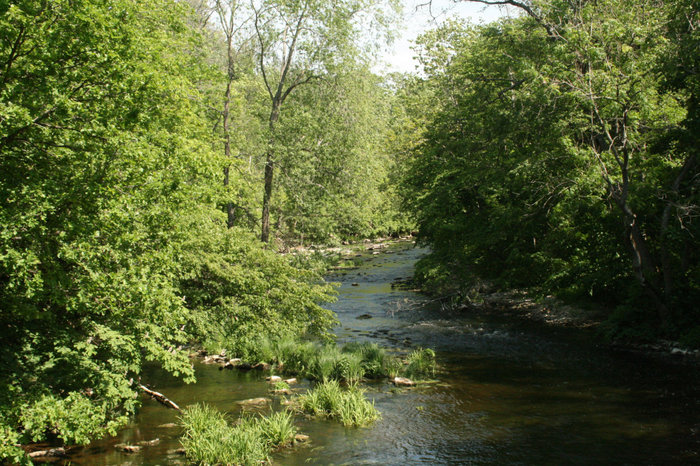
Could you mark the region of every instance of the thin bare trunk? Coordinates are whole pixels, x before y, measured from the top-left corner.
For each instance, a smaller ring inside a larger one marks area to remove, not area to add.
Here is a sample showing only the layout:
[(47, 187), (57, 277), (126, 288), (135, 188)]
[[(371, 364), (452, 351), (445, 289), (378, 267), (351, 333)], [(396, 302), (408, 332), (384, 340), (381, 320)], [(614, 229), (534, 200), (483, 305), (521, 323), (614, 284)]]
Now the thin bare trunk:
[[(228, 164), (224, 167), (224, 186), (228, 188), (230, 181), (230, 165), (231, 159), (230, 136), (230, 100), (232, 80), (229, 76), (225, 93), (224, 108), (222, 114), (224, 137), (224, 151), (226, 160)], [(226, 206), (227, 216), (227, 224), (228, 228), (234, 227), (235, 219), (235, 207), (233, 202), (229, 201)]]
[(266, 156), (266, 160), (264, 176), (264, 188), (262, 212), (261, 225), (261, 241), (265, 242), (269, 242), (270, 228), (270, 208), (274, 176), (274, 151), (273, 147), (274, 141), (274, 134), (275, 126), (279, 118), (280, 110), (282, 104), (281, 99), (275, 98), (273, 101), (273, 106), (269, 121), (269, 127), (271, 136), (268, 149)]

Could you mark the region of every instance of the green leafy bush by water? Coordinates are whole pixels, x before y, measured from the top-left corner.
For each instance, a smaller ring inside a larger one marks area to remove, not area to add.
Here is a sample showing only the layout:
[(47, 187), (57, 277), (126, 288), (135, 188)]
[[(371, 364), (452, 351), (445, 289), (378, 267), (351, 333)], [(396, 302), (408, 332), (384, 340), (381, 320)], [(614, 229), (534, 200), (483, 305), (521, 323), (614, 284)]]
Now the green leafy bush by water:
[(235, 425), (231, 425), (224, 414), (209, 406), (197, 404), (184, 409), (181, 421), (185, 431), (180, 440), (188, 458), (198, 464), (231, 464), (252, 465), (267, 461), (272, 449), (287, 445), (293, 441), (296, 431), (292, 421), (292, 415), (286, 411), (273, 413), (268, 416), (243, 417)]
[(364, 426), (372, 423), (380, 418), (380, 414), (376, 409), (373, 402), (368, 401), (365, 397), (363, 390), (353, 385), (346, 389), (342, 388), (337, 380), (329, 380), (319, 384), (315, 388), (299, 398), (298, 402), (301, 410), (306, 413), (316, 417), (334, 419), (346, 426)]

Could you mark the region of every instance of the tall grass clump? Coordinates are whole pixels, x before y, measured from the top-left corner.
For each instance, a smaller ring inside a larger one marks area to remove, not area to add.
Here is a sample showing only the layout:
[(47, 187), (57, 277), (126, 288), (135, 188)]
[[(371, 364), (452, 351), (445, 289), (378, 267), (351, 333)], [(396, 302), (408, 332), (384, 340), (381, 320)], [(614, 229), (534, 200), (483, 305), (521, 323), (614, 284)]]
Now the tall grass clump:
[(294, 337), (284, 337), (276, 341), (274, 347), (274, 351), (276, 358), (274, 362), (276, 364), (287, 373), (304, 376), (309, 372), (314, 355), (317, 351), (317, 347), (313, 342), (307, 341), (303, 342)]
[(181, 422), (184, 428), (184, 433), (180, 440), (188, 458), (197, 464), (227, 464), (256, 465), (267, 460), (272, 449), (288, 444), (293, 440), (296, 430), (292, 423), (292, 415), (288, 412), (278, 412), (267, 416), (243, 417), (236, 425), (231, 425), (224, 414), (209, 406), (196, 404), (185, 409), (181, 418)]
[(254, 419), (257, 423), (257, 428), (259, 433), (269, 448), (275, 448), (288, 445), (294, 438), (296, 434), (296, 429), (293, 423), (292, 415), (287, 411), (279, 411), (266, 416), (262, 416)]
[(356, 355), (361, 359), (362, 368), (364, 369), (364, 375), (370, 378), (380, 378), (388, 375), (387, 366), (390, 362), (390, 358), (386, 353), (385, 349), (375, 343), (365, 342), (353, 342), (346, 344), (343, 348), (343, 352)]
[(340, 375), (341, 379), (352, 385), (358, 384), (361, 381), (365, 374), (365, 370), (363, 364), (362, 357), (357, 354), (348, 353), (339, 361), (340, 369)]
[(325, 345), (316, 348), (316, 352), (311, 363), (310, 371), (306, 376), (312, 379), (323, 381), (328, 381), (332, 379), (341, 379), (342, 363), (345, 356), (336, 345)]
[(410, 353), (407, 366), (404, 369), (403, 374), (407, 377), (413, 379), (420, 379), (426, 377), (434, 377), (436, 370), (436, 363), (435, 352), (431, 349), (424, 349), (420, 348)]
[(337, 380), (329, 380), (319, 384), (315, 388), (299, 398), (299, 406), (302, 411), (313, 416), (323, 418), (336, 419), (344, 425), (357, 427), (367, 425), (380, 418), (380, 414), (376, 409), (373, 402), (368, 401), (364, 395), (364, 391), (356, 386), (351, 386), (344, 391)]

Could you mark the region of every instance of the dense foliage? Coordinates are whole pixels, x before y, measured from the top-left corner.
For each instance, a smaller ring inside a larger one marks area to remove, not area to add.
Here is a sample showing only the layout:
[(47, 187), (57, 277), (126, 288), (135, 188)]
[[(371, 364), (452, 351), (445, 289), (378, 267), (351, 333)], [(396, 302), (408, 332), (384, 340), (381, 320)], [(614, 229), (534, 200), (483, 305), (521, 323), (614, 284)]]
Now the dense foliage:
[[(119, 0), (78, 2), (30, 0), (0, 4), (0, 277), (0, 385), (0, 458), (23, 461), (16, 444), (46, 439), (79, 444), (115, 431), (138, 406), (137, 389), (145, 362), (151, 361), (192, 382), (194, 374), (187, 356), (187, 345), (208, 340), (243, 341), (284, 332), (324, 336), (334, 321), (332, 314), (318, 305), (330, 299), (331, 288), (323, 283), (317, 271), (297, 266), (258, 242), (247, 218), (229, 226), (224, 207), (232, 195), (241, 206), (255, 211), (259, 206), (250, 202), (262, 191), (253, 184), (262, 171), (256, 160), (239, 157), (234, 165), (221, 150), (220, 113), (210, 105), (228, 74), (216, 57), (221, 36), (184, 2)], [(246, 121), (251, 131), (230, 138), (239, 154), (258, 150), (264, 137), (256, 104), (256, 74), (250, 69), (235, 84), (236, 121)], [(222, 186), (224, 167), (232, 167), (229, 186)]]
[(421, 54), (427, 77), (406, 94), (407, 105), (419, 105), (429, 94), (428, 122), (414, 137), (414, 151), (404, 185), (406, 205), (416, 213), (421, 237), (434, 251), (420, 266), (421, 279), (435, 289), (455, 283), (455, 277), (482, 277), (502, 286), (524, 286), (570, 298), (591, 299), (618, 309), (611, 317), (611, 333), (635, 327), (637, 336), (662, 335), (691, 338), (700, 317), (696, 303), (700, 297), (698, 231), (697, 96), (697, 5), (685, 1), (667, 2), (644, 0), (577, 2), (546, 0), (527, 2), (506, 2), (526, 7), (523, 16), (477, 27), (451, 23), (423, 36)]

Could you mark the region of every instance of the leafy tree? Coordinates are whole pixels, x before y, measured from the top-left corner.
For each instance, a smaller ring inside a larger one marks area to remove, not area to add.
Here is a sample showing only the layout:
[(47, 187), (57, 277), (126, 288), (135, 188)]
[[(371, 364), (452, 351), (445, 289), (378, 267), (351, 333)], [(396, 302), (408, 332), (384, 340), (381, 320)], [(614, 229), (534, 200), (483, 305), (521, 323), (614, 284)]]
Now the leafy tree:
[(278, 131), (282, 143), (274, 150), (278, 155), (280, 198), (279, 204), (280, 227), (287, 227), (280, 233), (325, 243), (333, 238), (340, 239), (389, 233), (406, 227), (394, 218), (398, 209), (392, 205), (392, 196), (388, 187), (389, 174), (396, 164), (387, 151), (386, 141), (389, 119), (390, 93), (380, 85), (381, 80), (362, 68), (350, 69), (335, 77), (301, 89), (289, 99), (295, 110), (280, 117)]
[(154, 361), (172, 373), (192, 382), (194, 374), (183, 345), (224, 334), (232, 338), (251, 338), (261, 331), (286, 329), (323, 335), (333, 323), (332, 315), (316, 303), (329, 299), (329, 290), (315, 274), (291, 267), (285, 258), (267, 251), (247, 232), (226, 228), (227, 218), (216, 205), (221, 196), (221, 169), (228, 161), (214, 148), (210, 122), (197, 85), (207, 73), (200, 34), (192, 27), (198, 22), (184, 2), (112, 0), (106, 2), (28, 1), (0, 5), (0, 197), (0, 289), (2, 344), (0, 351), (0, 452), (4, 458), (22, 459), (14, 444), (55, 436), (67, 443), (86, 443), (121, 426), (139, 403), (135, 391), (145, 361)]
[[(695, 150), (689, 139), (693, 99), (686, 93), (692, 80), (667, 70), (677, 64), (692, 70), (687, 47), (694, 41), (689, 23), (696, 13), (690, 5), (670, 7), (662, 2), (632, 0), (625, 2), (552, 2), (480, 2), (516, 5), (527, 14), (522, 17), (472, 29), (446, 28), (426, 37), (425, 65), (438, 100), (425, 141), (407, 176), (407, 202), (416, 212), (423, 237), (434, 246), (433, 262), (424, 264), (425, 276), (443, 277), (448, 270), (472, 271), (516, 285), (541, 285), (561, 292), (569, 288), (615, 304), (635, 302), (634, 307), (653, 310), (657, 316), (635, 313), (672, 335), (694, 315), (689, 301), (696, 293), (693, 214), (697, 202)], [(673, 42), (669, 36), (674, 33), (685, 40)]]
[(299, 87), (317, 80), (342, 63), (349, 53), (359, 52), (356, 41), (361, 23), (376, 19), (383, 22), (388, 11), (382, 11), (383, 2), (371, 0), (345, 0), (331, 3), (315, 0), (292, 1), (282, 0), (268, 0), (254, 5), (254, 21), (258, 45), (259, 69), (268, 93), (270, 109), (268, 123), (270, 138), (265, 163), (261, 239), (268, 243), (270, 230), (270, 212), (276, 157), (274, 150), (276, 142), (276, 129), (283, 105), (292, 92)]

